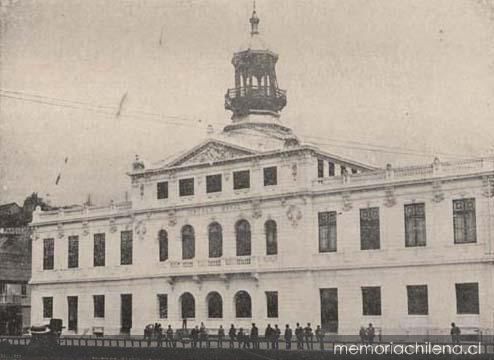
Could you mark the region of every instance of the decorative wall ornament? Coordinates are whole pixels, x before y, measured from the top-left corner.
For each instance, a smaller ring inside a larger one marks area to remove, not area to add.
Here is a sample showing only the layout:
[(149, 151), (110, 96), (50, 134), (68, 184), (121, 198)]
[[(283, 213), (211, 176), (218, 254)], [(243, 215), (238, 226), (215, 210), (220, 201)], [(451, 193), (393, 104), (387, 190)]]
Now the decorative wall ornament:
[(291, 221), (293, 227), (295, 227), (299, 224), (298, 223), (302, 218), (302, 213), (300, 209), (295, 205), (290, 205), (287, 210), (286, 214), (289, 221)]
[(286, 198), (282, 197), (281, 200), (281, 206), (284, 207), (287, 205), (287, 201)]
[(225, 160), (248, 155), (253, 155), (249, 151), (238, 149), (232, 146), (228, 146), (218, 143), (213, 142), (209, 142), (209, 143), (200, 148), (169, 164), (170, 166), (187, 165), (205, 163), (213, 163), (213, 162)]
[(348, 211), (352, 209), (353, 207), (351, 197), (351, 193), (349, 192), (345, 192), (342, 194), (343, 202), (343, 209), (344, 211)]
[(39, 234), (39, 230), (38, 227), (32, 227), (31, 230), (31, 237), (33, 241), (39, 240), (40, 236)]
[(256, 219), (260, 218), (262, 216), (261, 201), (259, 200), (255, 200), (253, 201), (252, 202), (252, 208), (253, 214), (252, 212), (252, 217)]
[(141, 184), (140, 187), (140, 192), (141, 200), (144, 196), (144, 184)]
[(169, 226), (173, 227), (174, 226), (177, 224), (176, 211), (174, 210), (169, 210), (168, 213), (168, 222)]
[(483, 176), (482, 179), (482, 193), (484, 197), (494, 197), (494, 176)]
[(440, 202), (445, 199), (443, 198), (445, 197), (444, 193), (442, 189), (442, 185), (441, 181), (434, 181), (432, 185), (433, 192), (433, 196), (432, 200), (435, 202)]
[(229, 181), (230, 177), (230, 172), (224, 172), (223, 175), (223, 179), (224, 177), (225, 181)]
[(82, 224), (82, 233), (84, 237), (88, 236), (89, 234), (89, 222), (87, 221), (83, 221)]
[(57, 226), (57, 233), (59, 238), (63, 238), (64, 236), (64, 228), (63, 223), (58, 223)]
[(117, 227), (115, 218), (110, 218), (109, 221), (109, 228), (111, 233), (115, 233), (117, 231)]
[(391, 207), (395, 205), (396, 204), (396, 200), (394, 187), (387, 187), (385, 190), (385, 196), (384, 205), (387, 207)]
[(141, 219), (142, 220), (137, 221), (135, 225), (134, 230), (139, 239), (139, 240), (143, 240), (145, 235), (147, 231), (146, 225), (145, 221)]
[(252, 161), (252, 168), (255, 169), (259, 169), (260, 167), (260, 162), (258, 158), (254, 158)]
[(298, 168), (297, 163), (293, 163), (291, 167), (293, 180), (296, 181), (297, 179)]

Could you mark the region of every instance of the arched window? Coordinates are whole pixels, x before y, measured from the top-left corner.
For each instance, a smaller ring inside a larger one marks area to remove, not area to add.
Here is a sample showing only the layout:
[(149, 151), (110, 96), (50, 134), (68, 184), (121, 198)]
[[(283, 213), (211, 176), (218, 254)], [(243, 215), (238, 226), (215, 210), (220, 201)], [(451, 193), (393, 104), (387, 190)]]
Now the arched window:
[(222, 228), (220, 224), (216, 222), (212, 222), (208, 227), (209, 247), (209, 258), (217, 258), (222, 256)]
[(249, 294), (245, 291), (240, 291), (236, 293), (235, 298), (235, 303), (236, 317), (239, 318), (250, 318), (252, 313), (251, 306), (251, 298)]
[(195, 318), (195, 300), (192, 294), (191, 294), (187, 292), (180, 296), (181, 312), (182, 319), (193, 318)]
[(236, 242), (236, 256), (251, 256), (251, 234), (250, 225), (248, 221), (244, 220), (240, 220), (235, 224)]
[(210, 318), (222, 318), (222, 299), (221, 295), (217, 292), (212, 292), (207, 295), (208, 316)]
[(160, 230), (158, 234), (159, 242), (159, 261), (166, 261), (168, 258), (168, 235), (166, 230)]
[(195, 239), (194, 230), (192, 226), (190, 225), (185, 225), (182, 229), (182, 259), (186, 260), (187, 259), (193, 259), (195, 256)]
[(276, 222), (272, 220), (268, 220), (265, 224), (266, 247), (266, 254), (269, 255), (276, 255), (277, 253), (277, 226)]

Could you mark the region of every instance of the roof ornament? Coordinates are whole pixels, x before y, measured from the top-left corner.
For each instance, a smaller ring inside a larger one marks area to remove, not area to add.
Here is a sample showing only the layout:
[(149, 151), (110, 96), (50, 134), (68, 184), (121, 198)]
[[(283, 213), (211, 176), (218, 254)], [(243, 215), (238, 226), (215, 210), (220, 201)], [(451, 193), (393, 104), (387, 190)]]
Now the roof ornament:
[(258, 25), (260, 21), (256, 13), (256, 7), (255, 0), (253, 2), (253, 10), (252, 15), (250, 19), (251, 29), (251, 36), (253, 36), (257, 34), (259, 34), (258, 27)]

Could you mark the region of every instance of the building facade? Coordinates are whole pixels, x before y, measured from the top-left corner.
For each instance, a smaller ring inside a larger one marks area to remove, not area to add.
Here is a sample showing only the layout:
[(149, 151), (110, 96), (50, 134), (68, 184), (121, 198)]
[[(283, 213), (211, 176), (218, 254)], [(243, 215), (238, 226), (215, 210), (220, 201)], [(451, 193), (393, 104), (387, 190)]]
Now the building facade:
[(15, 203), (0, 205), (0, 335), (20, 335), (25, 328), (29, 326), (30, 322), (30, 302), (28, 282), (31, 276), (31, 242), (29, 230), (23, 217), (22, 208)]
[(156, 322), (181, 327), (185, 318), (189, 327), (203, 322), (209, 329), (232, 324), (246, 328), (254, 321), (261, 329), (269, 323), (278, 325), (301, 323), (321, 324), (328, 333), (356, 334), (361, 326), (373, 323), (384, 334), (447, 334), (452, 321), (467, 330), (489, 332), (494, 326), (493, 296), (494, 158), (447, 162), (436, 159), (431, 164), (402, 168), (377, 168), (329, 153), (301, 141), (279, 118), (287, 101), (286, 92), (278, 87), (275, 68), (278, 56), (265, 45), (258, 32), (259, 17), (253, 11), (249, 43), (233, 56), (235, 86), (225, 94), (225, 108), (233, 112), (232, 121), (219, 133), (210, 133), (203, 142), (177, 157), (149, 166), (137, 158), (130, 172), (130, 201), (102, 207), (89, 207), (52, 211), (35, 211), (33, 215), (32, 300), (32, 322), (41, 324), (52, 318), (63, 318), (67, 333), (142, 334), (145, 325)]

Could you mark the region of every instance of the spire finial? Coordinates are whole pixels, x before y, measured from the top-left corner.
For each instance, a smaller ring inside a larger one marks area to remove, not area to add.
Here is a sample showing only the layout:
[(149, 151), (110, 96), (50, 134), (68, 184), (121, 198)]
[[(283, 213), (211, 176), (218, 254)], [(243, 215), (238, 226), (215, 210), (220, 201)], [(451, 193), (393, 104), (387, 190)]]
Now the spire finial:
[(253, 0), (253, 10), (252, 15), (250, 19), (251, 29), (251, 35), (259, 34), (258, 27), (258, 25), (260, 21), (256, 13), (256, 4), (255, 0)]

